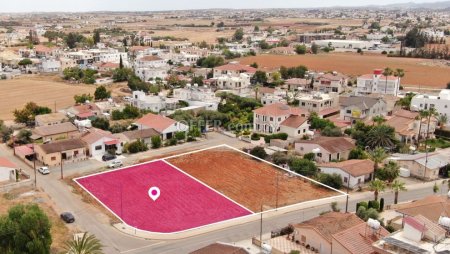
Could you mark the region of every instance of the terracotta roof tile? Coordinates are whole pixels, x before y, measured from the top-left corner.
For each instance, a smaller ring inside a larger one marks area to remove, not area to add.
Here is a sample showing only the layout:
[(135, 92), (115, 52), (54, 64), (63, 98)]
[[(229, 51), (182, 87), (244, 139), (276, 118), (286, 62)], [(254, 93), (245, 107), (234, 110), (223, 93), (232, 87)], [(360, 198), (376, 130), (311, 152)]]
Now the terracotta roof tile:
[(426, 228), (424, 223), (420, 221), (419, 221), (413, 217), (408, 217), (410, 216), (406, 217), (403, 220), (404, 223), (409, 225), (419, 231), (424, 232), (426, 231)]
[(240, 64), (236, 63), (230, 63), (225, 65), (224, 65), (214, 68), (217, 70), (221, 70), (238, 71), (242, 71), (250, 73), (255, 73), (257, 69), (250, 66)]
[(66, 140), (40, 145), (41, 149), (48, 154), (54, 153), (67, 151), (70, 150), (82, 148), (86, 146), (85, 142), (82, 141), (84, 140), (78, 139), (68, 139), (70, 140)]
[(301, 109), (297, 107), (291, 107), (285, 104), (281, 103), (274, 103), (269, 105), (253, 110), (253, 112), (259, 115), (281, 116), (290, 115), (308, 115), (308, 111)]
[(95, 128), (91, 128), (87, 134), (83, 135), (81, 139), (88, 144), (92, 144), (101, 139), (105, 137), (112, 139), (115, 139), (111, 132)]
[(322, 167), (326, 167), (339, 168), (353, 176), (356, 177), (373, 173), (374, 169), (374, 163), (370, 160), (345, 160), (347, 161), (337, 162), (333, 162), (321, 164), (318, 166)]
[(408, 203), (404, 204), (395, 205), (395, 210), (400, 213), (411, 216), (415, 216), (420, 214), (435, 223), (437, 223), (440, 216), (445, 216), (450, 217), (450, 201), (447, 197), (443, 196), (437, 196), (433, 195), (422, 199)]
[(150, 113), (149, 113), (144, 116), (136, 121), (137, 124), (146, 126), (146, 127), (155, 129), (156, 131), (161, 132), (162, 132), (173, 124), (177, 122), (176, 121), (167, 117), (161, 115), (157, 115)]
[(355, 144), (351, 141), (351, 139), (343, 137), (329, 137), (322, 136), (309, 140), (302, 140), (295, 142), (298, 143), (302, 143), (317, 144), (331, 153), (334, 153), (348, 151), (354, 148), (355, 148)]
[(37, 135), (41, 136), (41, 137), (59, 134), (63, 133), (74, 132), (78, 131), (77, 127), (70, 122), (66, 122), (62, 123), (53, 125), (48, 125), (36, 127), (32, 132)]
[(145, 56), (139, 59), (139, 61), (158, 61), (163, 60), (163, 59), (157, 56), (151, 55), (147, 55), (149, 56)]
[(216, 243), (214, 243), (198, 250), (192, 252), (189, 254), (248, 254), (248, 253), (244, 248), (230, 245), (226, 244)]
[(306, 117), (302, 117), (297, 115), (291, 115), (291, 116), (284, 120), (280, 125), (289, 127), (293, 128), (297, 128), (307, 121), (307, 119)]
[(17, 168), (17, 165), (12, 162), (5, 157), (0, 157), (0, 167), (13, 168)]

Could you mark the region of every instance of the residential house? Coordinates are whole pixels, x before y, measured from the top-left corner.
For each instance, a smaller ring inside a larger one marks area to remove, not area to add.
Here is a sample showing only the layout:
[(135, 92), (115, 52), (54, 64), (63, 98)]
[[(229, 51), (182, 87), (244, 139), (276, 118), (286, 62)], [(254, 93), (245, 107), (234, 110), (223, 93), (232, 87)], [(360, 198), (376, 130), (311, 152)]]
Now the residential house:
[(104, 116), (109, 116), (111, 115), (113, 111), (117, 110), (121, 111), (124, 109), (124, 105), (120, 103), (116, 103), (111, 97), (109, 100), (96, 102), (94, 103), (99, 110), (99, 113)]
[(446, 170), (447, 166), (450, 162), (450, 159), (443, 156), (437, 153), (419, 153), (415, 154), (394, 154), (388, 159), (396, 162), (401, 167), (409, 171), (409, 174), (414, 177), (429, 180), (435, 180), (439, 178), (439, 175), (443, 175), (445, 169)]
[(111, 72), (120, 67), (119, 63), (107, 62), (97, 62), (93, 64), (93, 66), (97, 71), (102, 72)]
[(75, 138), (46, 144), (36, 145), (35, 147), (36, 159), (46, 166), (54, 166), (75, 162), (81, 161), (87, 159), (87, 151), (85, 142), (79, 138)]
[(216, 78), (223, 77), (221, 76), (239, 77), (244, 73), (248, 75), (250, 78), (257, 70), (258, 69), (249, 66), (240, 64), (236, 62), (232, 62), (222, 66), (216, 67), (213, 70), (213, 77)]
[(436, 254), (449, 253), (450, 238), (448, 236), (448, 230), (444, 225), (433, 222), (421, 215), (417, 215), (413, 217), (409, 216), (403, 218), (403, 229), (395, 232), (384, 237), (373, 244), (373, 251), (384, 254), (405, 253), (423, 253)]
[(294, 138), (300, 138), (307, 134), (308, 131), (310, 126), (307, 118), (302, 116), (296, 115), (292, 115), (290, 116), (280, 123), (280, 128), (279, 132), (288, 134), (289, 137)]
[(343, 182), (343, 186), (348, 188), (353, 189), (363, 184), (371, 179), (374, 172), (374, 163), (370, 160), (364, 159), (366, 160), (349, 160), (338, 162), (332, 162), (320, 164), (319, 167), (321, 173), (332, 174), (337, 174), (341, 176)]
[(344, 75), (334, 72), (332, 73), (320, 74), (314, 78), (313, 87), (315, 91), (318, 91), (324, 93), (340, 93), (344, 92), (345, 87), (347, 87), (348, 77)]
[(258, 96), (261, 98), (261, 102), (263, 105), (267, 105), (275, 103), (281, 103), (286, 104), (286, 92), (278, 88), (260, 87), (257, 92)]
[(213, 254), (211, 253), (218, 254), (249, 254), (249, 253), (245, 248), (236, 246), (229, 244), (223, 243), (217, 242), (219, 243), (214, 243), (202, 248), (192, 252), (189, 253), (192, 254)]
[(339, 111), (339, 97), (335, 94), (325, 94), (318, 92), (320, 93), (306, 94), (299, 94), (296, 98), (299, 102), (299, 107), (308, 111), (318, 113), (325, 110), (334, 109), (335, 111)]
[(340, 97), (340, 119), (353, 122), (354, 123), (359, 120), (363, 121), (367, 120), (371, 120), (375, 116), (384, 116), (387, 114), (386, 107), (386, 102), (383, 98), (378, 98), (358, 96), (352, 96), (348, 97)]
[(74, 117), (78, 120), (83, 120), (90, 119), (94, 117), (99, 116), (101, 115), (101, 111), (99, 107), (94, 103), (89, 102), (82, 104), (73, 106), (68, 109), (67, 110), (67, 115), (70, 117)]
[(135, 73), (140, 79), (146, 82), (154, 80), (157, 78), (164, 80), (168, 75), (169, 66), (166, 61), (158, 56), (154, 55), (147, 55), (136, 60), (134, 65)]
[(421, 215), (425, 217), (429, 220), (435, 223), (438, 223), (441, 217), (450, 217), (450, 198), (445, 195), (441, 196), (437, 195), (431, 195), (424, 198), (405, 203), (398, 204), (391, 208), (404, 217), (409, 216), (415, 217), (413, 216)]
[(299, 241), (301, 245), (308, 245), (315, 250), (318, 250), (318, 253), (323, 254), (327, 254), (336, 253), (332, 251), (333, 235), (360, 224), (364, 222), (354, 214), (349, 213), (329, 212), (312, 219), (293, 225), (295, 240)]
[(315, 157), (316, 161), (321, 163), (326, 162), (330, 162), (334, 160), (338, 161), (342, 159), (347, 159), (351, 150), (355, 148), (354, 140), (344, 137), (330, 137), (320, 136), (314, 138), (311, 140), (299, 140), (295, 142), (295, 151), (302, 155), (309, 153), (315, 153)]
[[(253, 110), (254, 115), (253, 120), (253, 131), (266, 134), (279, 133), (281, 130), (281, 124), (289, 118), (289, 117), (294, 116), (307, 117), (308, 112), (301, 109), (297, 107), (291, 107), (287, 105), (280, 103), (275, 103)], [(292, 117), (292, 119), (288, 120), (290, 126), (292, 122), (300, 125), (297, 126), (301, 129), (306, 126), (301, 123), (301, 119), (296, 117), (294, 121)]]
[(434, 139), (434, 133), (436, 129), (437, 121), (433, 116), (430, 121), (430, 125), (428, 127), (428, 122), (425, 118), (421, 121), (419, 118), (419, 113), (405, 110), (398, 110), (393, 112), (392, 116), (388, 116), (385, 124), (390, 126), (394, 128), (395, 132), (396, 138), (402, 142), (413, 144), (417, 141), (419, 137), (423, 138), (427, 136)]
[(47, 73), (55, 73), (61, 71), (61, 63), (59, 60), (53, 59), (41, 59), (39, 64), (38, 65), (38, 69), (40, 72)]
[(136, 121), (135, 124), (138, 128), (140, 130), (152, 128), (161, 134), (163, 140), (170, 139), (173, 137), (176, 132), (185, 132), (189, 130), (189, 126), (164, 116), (148, 113), (141, 118)]
[(235, 94), (238, 95), (247, 94), (251, 91), (250, 87), (251, 83), (250, 76), (246, 73), (242, 73), (238, 75), (240, 76), (232, 76), (228, 74), (226, 74), (217, 78), (215, 78), (218, 89), (225, 90), (230, 90), (230, 92)]
[(168, 98), (164, 96), (156, 95), (146, 95), (146, 93), (142, 91), (133, 91), (132, 99), (130, 100), (130, 104), (140, 109), (149, 110), (153, 112), (157, 112), (158, 113), (164, 110), (172, 110), (176, 109), (178, 104), (178, 99)]
[(427, 110), (431, 108), (435, 108), (437, 113), (447, 116), (448, 119), (446, 124), (450, 124), (450, 89), (444, 89), (440, 91), (439, 96), (427, 95), (419, 94), (414, 96), (411, 101), (411, 110), (414, 111)]
[(113, 134), (113, 137), (114, 136), (120, 140), (122, 144), (131, 143), (140, 140), (142, 140), (145, 144), (150, 145), (151, 145), (151, 138), (155, 136), (159, 136), (162, 134), (152, 128), (148, 128), (150, 129), (135, 130), (122, 132), (122, 133)]
[(285, 55), (295, 55), (297, 54), (294, 48), (290, 47), (276, 47), (271, 49), (270, 48), (270, 53), (274, 54)]
[(64, 122), (59, 124), (40, 126), (32, 130), (32, 138), (35, 140), (41, 139), (45, 143), (57, 140), (77, 138), (81, 136), (81, 135), (76, 126), (70, 122)]
[(11, 181), (15, 181), (16, 179), (16, 171), (19, 169), (17, 165), (12, 162), (5, 157), (0, 157), (0, 183), (5, 182)]
[(294, 90), (307, 91), (311, 90), (311, 81), (310, 81), (306, 79), (296, 78), (293, 78), (285, 80), (284, 86), (287, 90), (292, 91)]
[(216, 111), (221, 99), (215, 95), (211, 88), (204, 86), (200, 87), (196, 84), (192, 85), (188, 84), (183, 88), (178, 88), (173, 90), (173, 98), (183, 101), (187, 102), (191, 106), (202, 106), (208, 110), (212, 110)]
[(57, 48), (50, 48), (46, 46), (42, 45), (36, 45), (34, 49), (35, 53), (37, 58), (49, 58), (53, 57), (56, 52)]
[(336, 37), (336, 34), (334, 33), (305, 33), (298, 35), (298, 40), (300, 41), (298, 42), (310, 44), (312, 42), (318, 40), (325, 40), (332, 39)]
[(360, 76), (357, 79), (356, 95), (365, 95), (374, 93), (379, 94), (385, 94), (397, 96), (400, 88), (400, 78), (393, 76), (388, 76), (387, 78), (382, 74), (383, 70), (379, 69), (375, 69), (373, 74), (368, 74)]
[(68, 119), (67, 117), (64, 113), (58, 112), (54, 113), (52, 113), (41, 115), (37, 115), (35, 118), (35, 126), (37, 127), (41, 126), (54, 125), (62, 123), (69, 120)]
[(88, 149), (87, 150), (87, 155), (93, 157), (100, 157), (108, 153), (121, 153), (123, 148), (124, 143), (121, 143), (119, 139), (114, 136), (111, 132), (102, 130), (101, 129), (91, 128), (80, 138), (86, 143)]

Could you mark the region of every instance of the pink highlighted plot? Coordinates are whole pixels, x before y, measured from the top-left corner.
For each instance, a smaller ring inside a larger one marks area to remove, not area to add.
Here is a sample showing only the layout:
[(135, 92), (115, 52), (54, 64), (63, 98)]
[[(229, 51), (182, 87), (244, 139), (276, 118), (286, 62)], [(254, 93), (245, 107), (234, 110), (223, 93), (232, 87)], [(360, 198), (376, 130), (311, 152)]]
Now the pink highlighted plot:
[[(130, 226), (143, 230), (159, 233), (171, 233), (190, 229), (251, 214), (252, 212), (213, 190), (163, 161), (159, 160), (145, 164), (76, 179), (74, 180), (96, 198), (124, 222)], [(157, 187), (159, 194), (155, 191), (152, 187)]]

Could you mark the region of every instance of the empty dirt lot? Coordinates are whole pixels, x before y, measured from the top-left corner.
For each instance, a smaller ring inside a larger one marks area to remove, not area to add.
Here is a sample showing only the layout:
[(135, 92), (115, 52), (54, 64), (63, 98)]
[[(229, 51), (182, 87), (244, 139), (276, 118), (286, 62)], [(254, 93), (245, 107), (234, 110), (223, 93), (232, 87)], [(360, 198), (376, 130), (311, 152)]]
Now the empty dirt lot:
[(338, 193), (321, 187), (315, 186), (309, 181), (306, 181), (298, 177), (290, 176), (284, 171), (277, 169), (269, 164), (251, 158), (251, 157), (228, 148), (217, 148), (213, 149), (173, 158), (166, 160), (181, 169), (187, 173), (220, 192), (245, 207), (255, 212), (260, 212), (262, 203), (264, 210), (276, 207), (277, 193), (277, 173), (278, 175), (278, 207), (281, 207), (298, 203), (305, 201), (338, 195)]
[(290, 67), (291, 66), (306, 65), (310, 70), (325, 71), (337, 71), (348, 75), (355, 76), (372, 73), (373, 69), (389, 67), (393, 69), (401, 68), (405, 70), (405, 76), (402, 81), (402, 86), (420, 86), (438, 88), (445, 88), (447, 82), (450, 82), (450, 66), (446, 66), (441, 62), (434, 60), (423, 59), (387, 57), (384, 55), (367, 54), (361, 55), (354, 53), (333, 53), (329, 54), (319, 54), (315, 55), (311, 54), (290, 56), (278, 55), (262, 55), (243, 58), (239, 61), (244, 64), (250, 64), (254, 62), (258, 63), (259, 67), (267, 67), (271, 68), (278, 67), (282, 65)]
[(71, 85), (61, 82), (49, 80), (44, 80), (20, 78), (21, 79), (4, 80), (0, 81), (0, 108), (0, 119), (5, 120), (9, 120), (13, 119), (12, 111), (17, 108), (21, 108), (28, 102), (32, 101), (42, 106), (47, 106), (54, 110), (56, 102), (56, 108), (57, 110), (74, 105), (74, 95), (85, 93), (89, 93), (93, 95), (95, 90), (95, 86), (79, 85)]

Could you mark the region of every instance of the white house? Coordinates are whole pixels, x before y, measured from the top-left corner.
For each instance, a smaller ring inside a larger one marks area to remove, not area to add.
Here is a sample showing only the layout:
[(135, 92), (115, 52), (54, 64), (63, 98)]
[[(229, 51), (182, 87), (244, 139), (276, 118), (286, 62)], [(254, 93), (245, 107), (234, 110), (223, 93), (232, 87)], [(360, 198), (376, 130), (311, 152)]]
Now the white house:
[(15, 164), (4, 157), (0, 157), (0, 182), (15, 181), (16, 179), (16, 170), (19, 168)]
[(435, 108), (438, 113), (442, 115), (446, 115), (448, 119), (447, 124), (450, 124), (450, 89), (442, 89), (438, 96), (420, 94), (413, 97), (411, 101), (411, 110), (414, 111), (426, 110), (431, 108)]
[(383, 99), (379, 98), (368, 97), (356, 96), (351, 96), (349, 97), (342, 97), (340, 101), (340, 119), (353, 122), (353, 123), (358, 120), (362, 120), (371, 119), (375, 116), (385, 115), (387, 114), (386, 103)]
[(130, 100), (130, 104), (140, 109), (151, 110), (152, 112), (156, 112), (158, 113), (163, 110), (172, 110), (176, 109), (178, 101), (177, 99), (167, 98), (163, 96), (157, 95), (147, 95), (145, 92), (141, 91), (133, 91), (132, 99)]
[(53, 59), (42, 59), (41, 58), (40, 63), (38, 66), (39, 71), (42, 72), (46, 73), (59, 72), (61, 69), (61, 63), (59, 60)]
[(313, 87), (315, 91), (318, 91), (324, 93), (340, 93), (344, 92), (345, 87), (347, 87), (348, 77), (344, 75), (340, 74), (336, 72), (331, 73), (321, 74), (314, 78)]
[[(254, 115), (253, 120), (253, 131), (260, 133), (269, 134), (282, 132), (281, 128), (286, 131), (286, 130), (292, 134), (299, 135), (303, 135), (303, 130), (309, 127), (303, 120), (308, 116), (308, 112), (297, 107), (291, 107), (287, 105), (280, 103), (274, 103), (257, 109), (253, 110)], [(283, 122), (285, 124), (283, 127)], [(300, 130), (300, 133), (297, 132)], [(289, 117), (294, 116), (291, 118)]]
[(137, 59), (134, 64), (135, 74), (139, 77), (144, 81), (149, 81), (158, 78), (165, 79), (168, 75), (168, 71), (170, 67), (165, 60), (157, 56), (153, 55), (149, 55)]
[(374, 163), (370, 160), (348, 160), (340, 162), (331, 162), (318, 165), (321, 173), (332, 174), (337, 174), (341, 176), (343, 183), (344, 187), (352, 189), (361, 185), (370, 180), (372, 175), (374, 171)]
[(335, 160), (347, 159), (350, 152), (355, 146), (355, 145), (352, 139), (344, 137), (329, 137), (321, 136), (315, 138), (311, 140), (300, 140), (295, 143), (295, 151), (303, 155), (309, 153), (315, 153), (315, 158), (317, 162), (329, 162)]
[(334, 93), (330, 94), (324, 94), (319, 92), (319, 93), (315, 92), (317, 93), (309, 94), (299, 94), (296, 98), (299, 102), (299, 107), (305, 110), (318, 113), (326, 109), (334, 108), (338, 107), (339, 103), (339, 98), (336, 93), (335, 95)]
[(206, 86), (200, 87), (196, 84), (192, 85), (188, 83), (185, 88), (174, 89), (173, 94), (173, 98), (179, 100), (185, 101), (191, 106), (204, 106), (208, 110), (212, 110), (216, 111), (220, 102), (220, 98), (216, 96), (212, 89)]
[(88, 150), (88, 154), (92, 157), (100, 157), (109, 152), (113, 150), (121, 154), (124, 145), (120, 141), (120, 140), (113, 136), (112, 132), (102, 130), (100, 129), (92, 128), (85, 134), (80, 138), (87, 144)]
[(289, 137), (294, 138), (300, 138), (307, 134), (308, 131), (310, 126), (306, 117), (304, 117), (296, 115), (291, 115), (282, 122), (280, 124), (280, 132), (288, 134)]
[(397, 96), (400, 88), (400, 77), (390, 76), (387, 77), (382, 74), (383, 70), (379, 69), (375, 69), (373, 74), (368, 74), (357, 77), (357, 82), (356, 95), (362, 95), (375, 93), (378, 94), (387, 94)]
[(189, 130), (189, 126), (180, 122), (178, 122), (170, 118), (160, 115), (153, 114), (149, 113), (139, 119), (134, 123), (140, 130), (145, 129), (153, 128), (161, 134), (163, 140), (170, 139), (173, 137), (176, 132), (186, 132)]
[(374, 44), (372, 43), (367, 41), (351, 40), (341, 40), (332, 39), (328, 39), (324, 40), (316, 40), (311, 43), (314, 43), (320, 47), (328, 47), (341, 48), (354, 49), (359, 48), (363, 49), (364, 48), (370, 47)]

